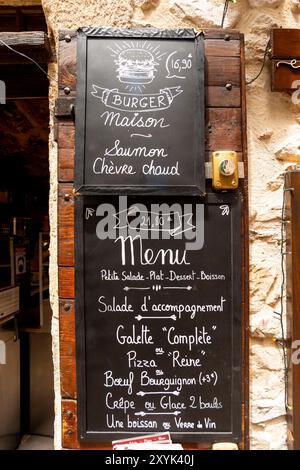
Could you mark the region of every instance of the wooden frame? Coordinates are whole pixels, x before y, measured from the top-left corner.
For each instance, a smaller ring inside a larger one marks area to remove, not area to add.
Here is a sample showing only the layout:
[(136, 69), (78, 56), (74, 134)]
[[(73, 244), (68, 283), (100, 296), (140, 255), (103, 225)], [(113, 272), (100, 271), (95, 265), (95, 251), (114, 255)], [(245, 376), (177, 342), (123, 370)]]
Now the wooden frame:
[(0, 31), (0, 63), (2, 64), (31, 63), (31, 61), (25, 57), (17, 54), (5, 46), (4, 43), (21, 53), (29, 55), (31, 59), (44, 64), (50, 62), (51, 56), (51, 51), (50, 42), (47, 34), (41, 31), (28, 32), (2, 33)]
[[(75, 343), (75, 317), (74, 296), (75, 292), (74, 245), (74, 146), (75, 127), (72, 110), (75, 103), (76, 91), (76, 54), (77, 32), (72, 30), (60, 31), (58, 98), (56, 109), (57, 123), (56, 133), (59, 151), (58, 164), (58, 238), (59, 289), (60, 323), (60, 356), (62, 407), (62, 447), (72, 449), (111, 449), (111, 443), (100, 442), (89, 444), (79, 443), (77, 439), (77, 397)], [(242, 280), (243, 290), (242, 294), (243, 306), (243, 420), (243, 435), (239, 445), (240, 449), (248, 448), (249, 444), (248, 428), (249, 424), (249, 413), (248, 332), (248, 236), (247, 163), (246, 114), (244, 57), (244, 36), (233, 30), (206, 30), (205, 35), (206, 90), (206, 161), (210, 160), (213, 151), (228, 149), (237, 151), (239, 160), (244, 162), (245, 170), (244, 188), (238, 190), (244, 194), (243, 211), (243, 273)], [(185, 445), (185, 449), (211, 449), (212, 442)], [(69, 96), (63, 91), (67, 86), (69, 90)], [(209, 192), (209, 183), (206, 184)]]
[[(300, 171), (291, 169), (286, 173), (285, 180), (285, 219), (286, 245), (285, 249), (286, 255), (286, 277), (287, 319), (288, 324), (287, 333), (288, 363), (289, 364), (288, 377), (287, 403), (288, 407), (288, 441), (289, 449), (294, 450), (300, 450), (300, 402), (299, 398), (300, 380), (300, 365), (292, 362), (292, 356), (295, 352), (298, 360), (299, 356), (298, 349), (299, 351), (300, 329), (300, 317), (299, 313), (300, 299), (299, 284), (300, 286), (300, 252), (299, 248), (300, 226)], [(294, 341), (298, 343), (293, 344)]]

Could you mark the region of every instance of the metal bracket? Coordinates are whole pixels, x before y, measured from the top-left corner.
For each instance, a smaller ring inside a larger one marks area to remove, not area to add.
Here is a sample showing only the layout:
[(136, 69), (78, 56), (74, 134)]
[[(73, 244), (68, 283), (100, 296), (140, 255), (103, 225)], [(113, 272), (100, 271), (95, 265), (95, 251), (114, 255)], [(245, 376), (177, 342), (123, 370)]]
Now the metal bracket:
[[(205, 178), (208, 179), (212, 179), (212, 163), (210, 162), (205, 162)], [(244, 167), (244, 163), (242, 162), (238, 162), (238, 169), (239, 179), (244, 179), (245, 177)]]
[(67, 97), (61, 96), (56, 100), (55, 111), (55, 117), (58, 118), (70, 118), (74, 119), (75, 117), (75, 105), (76, 101), (75, 97)]

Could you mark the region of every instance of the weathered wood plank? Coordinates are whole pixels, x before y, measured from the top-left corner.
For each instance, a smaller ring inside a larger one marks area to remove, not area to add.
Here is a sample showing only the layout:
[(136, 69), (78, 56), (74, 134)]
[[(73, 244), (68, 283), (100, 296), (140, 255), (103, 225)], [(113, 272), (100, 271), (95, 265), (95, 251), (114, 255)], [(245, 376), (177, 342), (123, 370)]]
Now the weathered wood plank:
[(75, 125), (73, 121), (71, 120), (65, 121), (67, 120), (58, 120), (58, 143), (59, 149), (71, 149), (74, 153), (75, 139)]
[(271, 54), (272, 58), (277, 59), (300, 59), (300, 29), (279, 28), (271, 29)]
[(241, 107), (241, 91), (239, 87), (229, 87), (229, 88), (218, 86), (207, 86), (206, 89), (206, 105), (209, 107), (227, 107), (231, 108), (236, 107)]
[(76, 374), (76, 356), (71, 356), (61, 355), (60, 360), (60, 374), (61, 390), (61, 394), (63, 398), (69, 398), (76, 399), (77, 395)]
[[(66, 202), (64, 198), (59, 198), (59, 211), (58, 215), (59, 225), (61, 227), (68, 228), (72, 228), (74, 231), (74, 202), (72, 201), (67, 201)], [(69, 197), (69, 194), (66, 194), (66, 197)], [(60, 232), (61, 235), (63, 235), (63, 232)]]
[[(0, 40), (6, 43), (7, 45), (17, 49), (18, 48), (30, 47), (48, 49), (46, 50), (50, 51), (50, 45), (48, 36), (44, 32), (40, 31), (23, 31), (21, 32), (0, 32)], [(0, 42), (0, 51), (5, 50), (6, 46)]]
[(70, 225), (66, 226), (60, 226), (58, 227), (59, 233), (59, 238), (62, 240), (66, 239), (67, 240), (74, 238), (74, 225)]
[[(70, 267), (74, 266), (74, 204), (73, 185), (69, 183), (62, 184), (59, 184), (58, 193), (58, 266)], [(60, 293), (61, 298), (66, 296), (60, 292)]]
[[(69, 227), (73, 228), (74, 226), (74, 202), (72, 201), (67, 201), (63, 198), (59, 198), (59, 211), (58, 215), (59, 225), (63, 227)], [(66, 197), (69, 197), (69, 194), (66, 194)]]
[(58, 190), (58, 219), (59, 227), (69, 227), (74, 228), (74, 202), (73, 185), (68, 183), (60, 183)]
[(74, 266), (74, 238), (73, 236), (66, 238), (62, 237), (61, 232), (59, 234), (58, 255), (58, 265), (61, 266)]
[(59, 306), (60, 330), (60, 359), (61, 393), (63, 398), (76, 398), (77, 394), (76, 385), (76, 363), (75, 340), (75, 317), (74, 300), (66, 299), (60, 299)]
[(74, 400), (62, 400), (62, 447), (69, 449), (78, 449), (79, 445), (77, 441), (77, 402)]
[(59, 298), (73, 299), (75, 296), (75, 271), (73, 267), (59, 267)]
[(64, 120), (58, 119), (57, 126), (58, 151), (58, 181), (64, 182), (73, 181), (74, 175), (74, 165), (75, 143), (75, 123), (71, 120)]
[(32, 63), (29, 59), (16, 53), (4, 45), (6, 44), (19, 52), (29, 56), (36, 61), (43, 64), (49, 62), (51, 58), (51, 50), (49, 38), (44, 32), (40, 31), (28, 32), (30, 31), (24, 31), (20, 32), (0, 32), (0, 64), (17, 64)]
[[(65, 96), (63, 89), (67, 86), (70, 90), (69, 96), (76, 94), (76, 73), (77, 45), (77, 36), (71, 33), (62, 34), (62, 38), (60, 41), (60, 46), (58, 60), (58, 81), (59, 93), (64, 96)], [(69, 36), (71, 40), (68, 43), (65, 39), (66, 36)]]
[(207, 38), (205, 41), (205, 56), (232, 57), (240, 57), (240, 40), (234, 40), (226, 41), (222, 39), (211, 39)]
[(60, 148), (58, 152), (58, 181), (61, 182), (70, 182), (74, 180), (74, 161), (75, 153), (74, 148), (72, 149), (68, 149)]
[(75, 357), (75, 304), (74, 300), (70, 299), (60, 299), (59, 304), (60, 333), (60, 352), (62, 356), (68, 356)]
[(63, 198), (67, 195), (70, 195), (71, 197), (71, 202), (73, 199), (73, 184), (71, 183), (60, 183), (58, 187), (58, 196), (59, 198)]
[(59, 223), (58, 232), (58, 266), (74, 266), (74, 223), (67, 226), (61, 225)]
[(206, 39), (223, 39), (224, 41), (229, 42), (232, 40), (238, 40), (240, 39), (240, 35), (239, 31), (232, 29), (204, 29), (205, 40)]
[(208, 108), (207, 113), (206, 140), (206, 150), (221, 150), (228, 149), (240, 152), (242, 151), (242, 147), (241, 110), (240, 108)]
[(219, 57), (207, 56), (206, 59), (206, 84), (209, 86), (226, 86), (226, 84), (231, 84), (232, 86), (239, 87), (241, 78), (240, 67), (240, 59), (235, 57)]
[(74, 266), (74, 205), (73, 184), (69, 183), (60, 183), (58, 189), (58, 262), (59, 266)]

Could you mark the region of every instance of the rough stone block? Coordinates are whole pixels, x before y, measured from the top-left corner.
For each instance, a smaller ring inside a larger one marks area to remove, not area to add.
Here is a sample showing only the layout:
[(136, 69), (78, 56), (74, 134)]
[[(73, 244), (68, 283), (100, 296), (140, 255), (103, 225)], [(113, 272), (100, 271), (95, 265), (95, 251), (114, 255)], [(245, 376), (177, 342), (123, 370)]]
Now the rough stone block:
[(276, 267), (272, 266), (268, 267), (268, 266), (265, 267), (263, 262), (250, 265), (250, 279), (251, 301), (251, 312), (258, 312), (267, 305), (271, 307), (275, 306), (279, 298), (280, 294), (279, 282), (279, 276), (277, 271), (276, 273)]
[(298, 131), (291, 140), (284, 143), (275, 153), (276, 158), (279, 160), (287, 162), (292, 162), (299, 163), (300, 161), (300, 140), (298, 136), (299, 135), (299, 131)]
[(300, 0), (292, 0), (291, 3), (291, 10), (295, 13), (300, 13)]
[(276, 8), (283, 4), (284, 0), (249, 0), (249, 5), (253, 8), (258, 8), (267, 7)]
[(139, 7), (143, 10), (148, 10), (152, 8), (154, 8), (158, 5), (159, 1), (160, 0), (134, 0), (135, 6)]
[(250, 331), (252, 336), (257, 337), (264, 338), (268, 337), (275, 338), (281, 338), (282, 334), (281, 332), (280, 321), (279, 316), (275, 314), (273, 309), (266, 307), (266, 308), (257, 313), (258, 314), (251, 315), (250, 324)]
[(251, 449), (254, 450), (286, 450), (286, 442), (287, 430), (286, 423), (284, 418), (280, 418), (268, 423), (263, 423), (259, 425), (255, 425), (251, 426), (250, 437), (251, 435)]
[[(169, 3), (171, 12), (176, 15), (182, 20), (192, 20), (198, 27), (211, 27), (220, 26), (221, 24), (224, 8), (224, 0), (216, 0), (212, 2), (211, 0), (170, 0)], [(225, 26), (231, 28), (235, 27), (245, 9), (247, 4), (244, 0), (240, 0), (235, 4), (230, 3), (226, 17)]]

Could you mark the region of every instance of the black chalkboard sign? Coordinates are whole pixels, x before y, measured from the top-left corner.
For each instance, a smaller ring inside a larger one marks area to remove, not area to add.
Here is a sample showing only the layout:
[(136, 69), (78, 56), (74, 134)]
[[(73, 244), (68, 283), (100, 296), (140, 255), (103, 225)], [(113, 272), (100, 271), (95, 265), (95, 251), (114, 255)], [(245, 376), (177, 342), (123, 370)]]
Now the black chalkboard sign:
[(189, 442), (239, 441), (241, 437), (242, 340), (241, 263), (241, 210), (240, 195), (208, 195), (205, 201), (199, 198), (186, 198), (181, 202), (174, 198), (138, 197), (115, 196), (109, 199), (98, 196), (84, 196), (76, 199), (76, 310), (78, 405), (78, 436), (81, 441), (107, 441), (125, 437), (163, 431), (171, 431), (174, 442)]
[(204, 100), (204, 36), (190, 29), (177, 30), (81, 28), (78, 34), (76, 117), (76, 151), (75, 182), (76, 190), (84, 194), (103, 193), (120, 194), (173, 194), (200, 195), (205, 193)]

